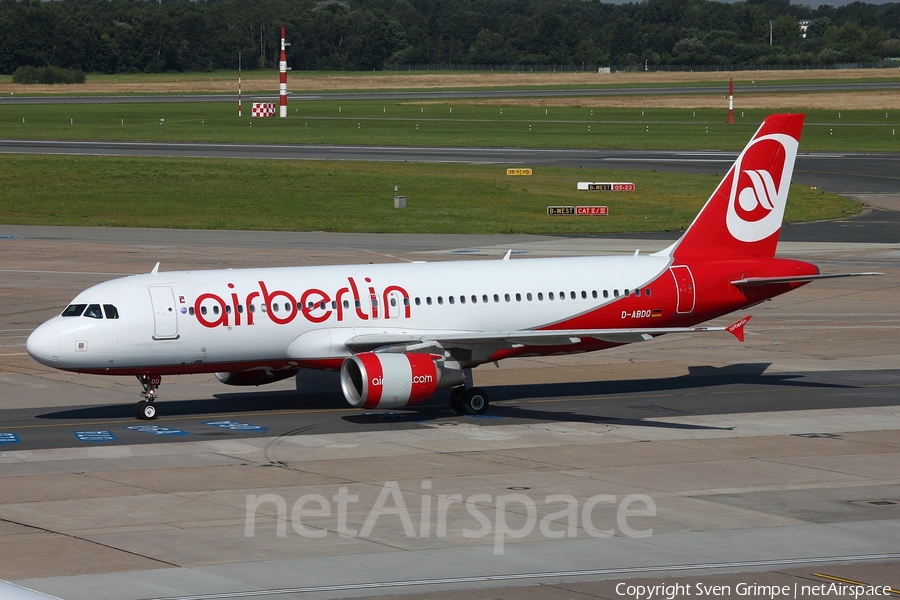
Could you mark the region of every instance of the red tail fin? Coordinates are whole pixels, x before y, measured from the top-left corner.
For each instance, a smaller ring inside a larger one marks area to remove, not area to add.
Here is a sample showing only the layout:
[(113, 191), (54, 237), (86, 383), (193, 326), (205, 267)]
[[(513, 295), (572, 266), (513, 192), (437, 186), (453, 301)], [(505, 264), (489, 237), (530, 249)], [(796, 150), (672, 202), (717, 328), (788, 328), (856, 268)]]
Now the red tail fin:
[(668, 251), (680, 260), (686, 257), (716, 257), (734, 255), (760, 257), (772, 257), (775, 253), (804, 118), (802, 114), (781, 114), (767, 117), (681, 239)]

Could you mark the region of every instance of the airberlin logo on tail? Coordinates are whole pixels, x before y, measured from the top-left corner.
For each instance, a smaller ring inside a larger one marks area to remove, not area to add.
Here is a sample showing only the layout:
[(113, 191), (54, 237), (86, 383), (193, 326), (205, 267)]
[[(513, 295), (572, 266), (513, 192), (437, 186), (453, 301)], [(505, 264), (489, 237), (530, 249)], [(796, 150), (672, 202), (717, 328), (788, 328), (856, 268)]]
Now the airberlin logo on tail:
[(793, 137), (783, 134), (771, 134), (755, 139), (744, 151), (735, 163), (726, 218), (727, 228), (734, 238), (743, 242), (756, 242), (767, 238), (778, 231), (781, 226), (789, 188), (790, 179), (799, 142)]

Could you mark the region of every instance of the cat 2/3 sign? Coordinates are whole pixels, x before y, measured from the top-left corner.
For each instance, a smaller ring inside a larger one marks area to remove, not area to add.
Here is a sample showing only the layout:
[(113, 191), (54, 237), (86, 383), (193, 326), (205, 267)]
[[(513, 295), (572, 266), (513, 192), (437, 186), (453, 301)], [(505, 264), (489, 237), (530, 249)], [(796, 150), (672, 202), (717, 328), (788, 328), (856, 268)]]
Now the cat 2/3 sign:
[(577, 190), (584, 191), (611, 191), (616, 192), (635, 191), (635, 184), (631, 182), (577, 182)]
[(609, 212), (608, 206), (576, 206), (576, 216), (608, 216)]

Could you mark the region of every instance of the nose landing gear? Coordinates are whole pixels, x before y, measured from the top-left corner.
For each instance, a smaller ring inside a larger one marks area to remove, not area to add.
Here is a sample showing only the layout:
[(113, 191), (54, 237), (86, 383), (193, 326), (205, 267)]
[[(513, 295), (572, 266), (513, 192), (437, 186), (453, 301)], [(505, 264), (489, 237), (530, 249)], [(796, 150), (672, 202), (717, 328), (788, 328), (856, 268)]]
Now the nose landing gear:
[(143, 388), (141, 394), (142, 400), (136, 403), (135, 408), (135, 417), (140, 420), (152, 420), (156, 418), (157, 412), (154, 402), (157, 396), (158, 389), (161, 383), (161, 375), (145, 374), (137, 377)]

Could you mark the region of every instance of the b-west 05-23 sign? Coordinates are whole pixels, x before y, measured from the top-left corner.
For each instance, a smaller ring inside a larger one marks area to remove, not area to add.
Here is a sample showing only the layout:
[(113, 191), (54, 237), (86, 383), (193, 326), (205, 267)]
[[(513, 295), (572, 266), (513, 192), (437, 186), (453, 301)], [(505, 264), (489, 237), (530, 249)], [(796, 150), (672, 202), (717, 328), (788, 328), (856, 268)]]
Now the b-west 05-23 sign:
[(612, 191), (616, 192), (635, 191), (635, 184), (630, 182), (577, 182), (577, 190), (582, 191)]

